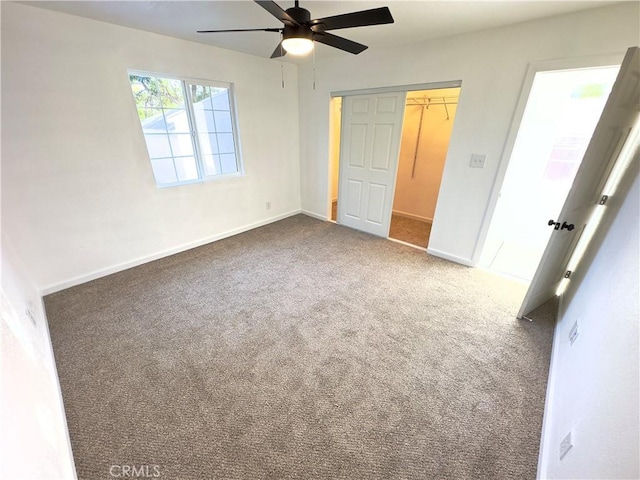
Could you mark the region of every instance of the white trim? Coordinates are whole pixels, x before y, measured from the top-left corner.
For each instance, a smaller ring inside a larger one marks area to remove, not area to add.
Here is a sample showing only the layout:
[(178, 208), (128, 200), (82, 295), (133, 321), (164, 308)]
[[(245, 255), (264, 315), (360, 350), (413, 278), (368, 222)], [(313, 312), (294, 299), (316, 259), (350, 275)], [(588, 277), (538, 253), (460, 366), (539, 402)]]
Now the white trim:
[(497, 170), (492, 183), (490, 196), (485, 209), (472, 254), (472, 261), (478, 262), (485, 244), (493, 215), (499, 198), (510, 159), (524, 114), (536, 73), (545, 71), (566, 70), (603, 67), (621, 64), (626, 52), (617, 52), (608, 54), (587, 56), (574, 58), (563, 58), (529, 63), (520, 92), (518, 101), (512, 117), (511, 124), (500, 157)]
[(308, 216), (319, 220), (326, 221), (330, 221), (327, 217), (310, 211), (302, 209), (300, 212), (301, 213)]
[(52, 342), (50, 334), (50, 330), (43, 296), (41, 291), (40, 293), (41, 310), (44, 322), (43, 329), (45, 332), (46, 336), (45, 340), (48, 346), (52, 367), (52, 372), (54, 376), (54, 387), (56, 390), (58, 396), (59, 414), (64, 424), (65, 436), (67, 446), (67, 450), (69, 454), (72, 471), (75, 480), (78, 480), (78, 477), (75, 464), (69, 430), (60, 383)]
[(381, 87), (363, 89), (331, 92), (330, 97), (340, 97), (358, 95), (372, 95), (384, 93), (395, 93), (413, 91), (436, 89), (461, 87), (462, 83), (462, 80), (456, 80), (452, 81), (448, 81), (427, 83), (404, 85)]
[(408, 218), (427, 223), (433, 223), (433, 218), (420, 216), (410, 213), (397, 210), (392, 210), (392, 213), (398, 216)]
[(427, 248), (427, 253), (434, 256), (460, 264), (471, 267), (476, 267), (475, 263), (472, 260), (457, 256), (453, 255), (431, 248)]
[(198, 78), (168, 73), (157, 72), (137, 69), (133, 68), (128, 68), (126, 73), (141, 76), (152, 76), (172, 79), (175, 80), (185, 81), (191, 83), (197, 83), (203, 85), (222, 88), (229, 88), (230, 85), (233, 85), (233, 82), (228, 81), (204, 79), (205, 78)]
[(52, 284), (40, 289), (40, 295), (44, 296), (93, 280), (137, 266), (182, 252), (248, 231), (292, 216), (304, 212), (298, 209), (272, 217), (241, 227), (230, 230), (192, 242), (158, 252), (154, 254), (142, 257), (110, 267), (98, 270), (60, 282)]
[(551, 428), (551, 422), (554, 399), (555, 370), (554, 366), (559, 357), (558, 351), (561, 339), (557, 338), (558, 332), (558, 325), (562, 317), (563, 307), (563, 295), (560, 295), (552, 341), (552, 349), (550, 359), (546, 392), (545, 402), (539, 449), (539, 454), (536, 478), (539, 480), (543, 478), (543, 471), (547, 471), (547, 463), (549, 456), (547, 453), (556, 452), (550, 445), (547, 449), (546, 443), (552, 440), (546, 437), (545, 433)]

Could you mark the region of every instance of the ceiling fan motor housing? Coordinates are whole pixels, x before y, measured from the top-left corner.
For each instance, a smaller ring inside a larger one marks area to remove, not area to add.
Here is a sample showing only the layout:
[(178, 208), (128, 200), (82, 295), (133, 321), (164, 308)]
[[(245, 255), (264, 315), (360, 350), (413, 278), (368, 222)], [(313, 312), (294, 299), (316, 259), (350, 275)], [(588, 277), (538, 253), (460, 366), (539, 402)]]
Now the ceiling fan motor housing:
[(311, 20), (311, 16), (309, 11), (303, 8), (299, 7), (292, 7), (288, 9), (287, 8), (286, 13), (300, 24), (303, 24)]
[(285, 23), (283, 31), (283, 39), (292, 38), (303, 38), (313, 40), (313, 33), (310, 27), (305, 24), (311, 20), (310, 12), (304, 8), (298, 7), (293, 7), (286, 10), (286, 13), (292, 18), (297, 21), (299, 25), (294, 26)]

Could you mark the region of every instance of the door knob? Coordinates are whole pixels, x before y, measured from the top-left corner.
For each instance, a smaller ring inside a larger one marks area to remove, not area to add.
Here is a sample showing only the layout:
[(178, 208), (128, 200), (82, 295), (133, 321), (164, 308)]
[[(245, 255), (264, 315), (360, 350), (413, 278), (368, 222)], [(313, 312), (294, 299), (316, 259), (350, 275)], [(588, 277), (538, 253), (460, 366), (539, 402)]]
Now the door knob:
[(562, 223), (561, 229), (568, 229), (566, 230), (571, 231), (575, 228), (574, 224), (567, 224), (566, 221)]
[(558, 222), (556, 222), (552, 219), (548, 221), (548, 225), (550, 226), (554, 226), (554, 230), (556, 230), (560, 229), (560, 223)]

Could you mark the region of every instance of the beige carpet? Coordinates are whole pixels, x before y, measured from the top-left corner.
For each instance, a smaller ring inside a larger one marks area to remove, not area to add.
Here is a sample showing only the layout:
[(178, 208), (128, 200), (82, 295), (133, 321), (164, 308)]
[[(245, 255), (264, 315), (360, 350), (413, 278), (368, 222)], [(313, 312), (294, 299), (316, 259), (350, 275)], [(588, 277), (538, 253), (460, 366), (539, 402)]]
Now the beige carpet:
[[(394, 239), (399, 240), (424, 248), (428, 246), (429, 239), (431, 231), (432, 224), (409, 218), (392, 213), (390, 224), (389, 237)], [(335, 200), (332, 204), (331, 220), (337, 221), (337, 203)]]
[(428, 246), (429, 239), (431, 231), (432, 224), (430, 223), (417, 220), (401, 216), (396, 214), (392, 214), (390, 225), (389, 237), (394, 239), (399, 240), (424, 248)]
[(519, 284), (426, 255), (418, 250), (326, 222), (299, 215), (280, 222), (48, 296), (45, 300), (78, 474), (81, 479), (109, 479), (111, 465), (156, 466), (161, 479), (535, 479), (552, 332), (552, 308), (549, 304), (533, 315), (536, 322), (520, 322), (513, 317), (524, 292)]

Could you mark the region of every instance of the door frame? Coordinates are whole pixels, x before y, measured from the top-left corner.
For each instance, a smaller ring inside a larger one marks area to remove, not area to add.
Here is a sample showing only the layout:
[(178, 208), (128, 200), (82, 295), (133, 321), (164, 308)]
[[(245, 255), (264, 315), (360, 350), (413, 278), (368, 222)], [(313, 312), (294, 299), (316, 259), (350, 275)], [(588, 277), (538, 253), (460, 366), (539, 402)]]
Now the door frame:
[(640, 128), (637, 102), (640, 47), (630, 47), (625, 55), (613, 87), (586, 151), (571, 189), (560, 213), (560, 217), (576, 223), (576, 232), (572, 236), (570, 231), (564, 234), (552, 233), (538, 268), (526, 293), (516, 318), (522, 318), (549, 299), (562, 295), (575, 269), (579, 267), (580, 262), (599, 226), (601, 218), (605, 215), (608, 195), (615, 196), (615, 186), (636, 154)]
[[(363, 95), (372, 95), (386, 93), (399, 93), (420, 90), (427, 90), (447, 88), (462, 88), (462, 80), (446, 81), (393, 86), (377, 87), (362, 89), (336, 91), (330, 92), (330, 98)], [(331, 219), (330, 214), (332, 206), (331, 184), (333, 172), (331, 158), (329, 158), (327, 169), (327, 199), (326, 201), (328, 214), (326, 219)], [(340, 190), (339, 188), (341, 175), (342, 141), (342, 112), (340, 118), (340, 144), (338, 150), (339, 157), (338, 164), (338, 204), (340, 201)], [(397, 175), (398, 163), (393, 176), (393, 186), (392, 199), (395, 195), (395, 188), (397, 180)], [(331, 142), (331, 129), (329, 128), (330, 137), (328, 142)], [(328, 151), (331, 152), (331, 147)]]
[(602, 67), (620, 65), (625, 55), (625, 50), (614, 53), (571, 58), (566, 58), (533, 62), (529, 63), (527, 69), (520, 92), (507, 137), (505, 141), (491, 189), (491, 193), (485, 211), (472, 256), (472, 264), (477, 265), (485, 245), (490, 227), (501, 192), (513, 150), (533, 84), (535, 76), (538, 72)]

